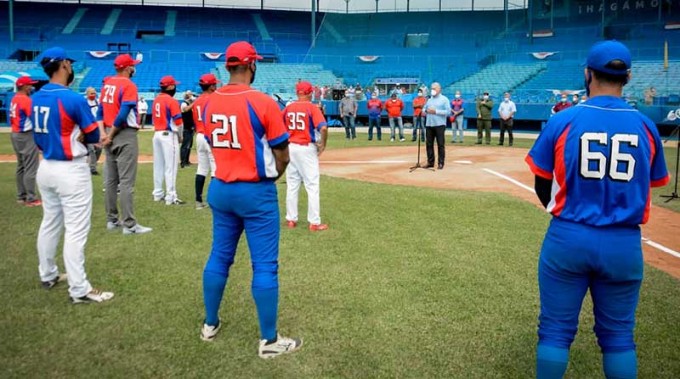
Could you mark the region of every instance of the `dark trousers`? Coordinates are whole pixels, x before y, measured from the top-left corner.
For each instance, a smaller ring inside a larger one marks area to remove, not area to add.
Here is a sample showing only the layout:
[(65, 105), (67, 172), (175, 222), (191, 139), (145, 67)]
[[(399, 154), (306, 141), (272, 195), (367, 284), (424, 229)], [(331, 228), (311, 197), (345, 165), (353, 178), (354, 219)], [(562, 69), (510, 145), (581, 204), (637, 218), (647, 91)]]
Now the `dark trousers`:
[(486, 144), (490, 144), (491, 138), (490, 134), (491, 126), (491, 120), (481, 119), (477, 118), (477, 143), (480, 144), (482, 143), (483, 131)]
[(426, 132), (426, 145), (427, 161), (429, 166), (434, 166), (434, 145), (435, 137), (437, 142), (438, 152), (438, 164), (443, 166), (445, 161), (445, 125), (440, 125), (442, 126), (428, 127), (425, 128)]
[(381, 140), (381, 134), (380, 117), (369, 117), (368, 141), (373, 139), (373, 128), (376, 127), (377, 129), (377, 140)]
[(412, 141), (415, 141), (417, 139), (417, 135), (419, 128), (420, 130), (420, 138), (421, 142), (424, 141), (425, 136), (424, 135), (425, 119), (424, 112), (423, 115), (419, 116), (414, 116), (413, 123), (413, 130)]
[(343, 120), (342, 120), (345, 128), (346, 136), (347, 139), (354, 139), (356, 138), (355, 117), (353, 116), (343, 116)]
[(506, 130), (508, 131), (509, 143), (510, 146), (514, 145), (513, 144), (513, 134), (512, 130), (513, 124), (513, 119), (511, 118), (507, 120), (501, 120), (499, 145), (503, 145), (504, 141), (504, 135)]
[(189, 164), (191, 162), (189, 160), (191, 151), (193, 144), (193, 138), (194, 130), (183, 130), (183, 141), (181, 145), (180, 156), (180, 163), (183, 165)]

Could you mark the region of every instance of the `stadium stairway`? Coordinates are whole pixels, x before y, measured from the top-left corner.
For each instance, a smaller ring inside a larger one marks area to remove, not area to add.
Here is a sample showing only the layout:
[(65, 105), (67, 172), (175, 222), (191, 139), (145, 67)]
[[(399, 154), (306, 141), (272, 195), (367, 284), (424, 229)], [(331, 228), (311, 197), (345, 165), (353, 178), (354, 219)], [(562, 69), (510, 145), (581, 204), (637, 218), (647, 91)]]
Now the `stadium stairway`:
[(252, 14), (252, 18), (258, 30), (263, 41), (271, 41), (272, 39), (267, 28), (267, 27), (260, 14), (254, 13), (256, 14)]
[(100, 34), (105, 35), (111, 35), (122, 12), (122, 10), (118, 8), (116, 8), (112, 10), (108, 17), (100, 33)]
[(75, 29), (87, 11), (89, 9), (85, 8), (78, 8), (69, 22), (64, 28), (62, 31), (62, 34), (72, 34)]
[(339, 44), (343, 44), (347, 42), (346, 41), (345, 39), (337, 29), (331, 24), (330, 20), (328, 20), (326, 16), (324, 19), (322, 23), (324, 29), (331, 35), (335, 42)]
[(175, 36), (175, 29), (177, 17), (177, 11), (172, 10), (168, 10), (167, 13), (166, 17), (166, 21), (164, 31), (165, 29), (165, 36), (171, 37)]

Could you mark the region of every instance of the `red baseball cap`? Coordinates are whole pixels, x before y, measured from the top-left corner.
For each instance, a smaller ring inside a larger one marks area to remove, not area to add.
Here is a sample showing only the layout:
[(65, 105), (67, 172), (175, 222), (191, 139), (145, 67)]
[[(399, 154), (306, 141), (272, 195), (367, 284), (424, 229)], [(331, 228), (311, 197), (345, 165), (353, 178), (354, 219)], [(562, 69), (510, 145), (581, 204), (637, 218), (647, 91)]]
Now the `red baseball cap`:
[(118, 69), (122, 69), (130, 66), (134, 66), (142, 62), (138, 60), (134, 60), (129, 54), (122, 54), (117, 57), (114, 61), (114, 67)]
[(204, 85), (209, 85), (218, 84), (220, 81), (216, 78), (214, 74), (209, 73), (201, 76), (199, 80), (199, 84)]
[[(256, 50), (252, 45), (247, 42), (243, 41), (239, 41), (231, 44), (227, 47), (226, 54), (227, 66), (231, 66), (244, 65), (248, 64), (253, 61), (263, 59), (263, 57), (257, 54)], [(230, 61), (230, 58), (234, 58), (239, 59)]]
[(301, 81), (296, 84), (296, 93), (305, 95), (309, 94), (313, 92), (313, 89), (312, 84), (306, 81)]
[(177, 81), (170, 75), (168, 75), (161, 78), (159, 83), (161, 87), (165, 87), (173, 85), (177, 85), (181, 83)]
[(32, 77), (28, 76), (23, 76), (19, 78), (18, 78), (15, 84), (17, 88), (20, 87), (27, 85), (32, 85), (37, 83), (39, 82), (30, 78)]

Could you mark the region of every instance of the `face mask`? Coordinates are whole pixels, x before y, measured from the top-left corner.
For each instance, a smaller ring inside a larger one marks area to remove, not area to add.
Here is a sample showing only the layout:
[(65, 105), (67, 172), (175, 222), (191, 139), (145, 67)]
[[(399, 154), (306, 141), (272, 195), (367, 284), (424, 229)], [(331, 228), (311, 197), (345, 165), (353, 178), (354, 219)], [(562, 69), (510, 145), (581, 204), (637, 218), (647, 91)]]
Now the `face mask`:
[(431, 96), (433, 97), (437, 96), (437, 91), (435, 90), (431, 90)]
[(460, 94), (456, 94), (455, 97), (457, 99), (458, 99), (462, 96)]
[(483, 99), (486, 100), (488, 100), (489, 96), (487, 95), (483, 95)]
[(73, 83), (75, 76), (74, 72), (72, 69), (67, 80), (67, 86), (69, 86)]
[(256, 70), (257, 72), (256, 66), (253, 65), (253, 68), (251, 69), (252, 75), (250, 82), (251, 85), (255, 80), (256, 76)]
[(420, 91), (417, 96), (420, 97), (424, 96), (423, 95)]
[(136, 73), (136, 69), (133, 67), (129, 72), (129, 73), (130, 76), (128, 77), (132, 78)]
[(377, 99), (377, 96), (372, 96), (373, 101), (374, 100)]
[(165, 93), (172, 97), (174, 97), (174, 96), (176, 92), (176, 87), (172, 89), (161, 90), (161, 92)]
[(88, 94), (88, 99), (91, 100), (95, 100), (96, 96), (96, 94), (90, 94), (89, 96)]
[(566, 98), (562, 98), (561, 101), (562, 103), (566, 103), (567, 101), (567, 99)]
[(510, 98), (504, 98), (504, 102), (506, 102), (506, 103), (510, 101)]

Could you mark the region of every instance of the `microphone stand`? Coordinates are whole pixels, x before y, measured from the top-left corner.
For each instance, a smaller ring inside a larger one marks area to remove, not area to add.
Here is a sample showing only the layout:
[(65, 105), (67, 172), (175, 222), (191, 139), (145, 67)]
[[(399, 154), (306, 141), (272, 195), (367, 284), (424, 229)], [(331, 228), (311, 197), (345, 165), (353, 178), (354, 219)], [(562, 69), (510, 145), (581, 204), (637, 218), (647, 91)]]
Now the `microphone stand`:
[(659, 197), (668, 198), (663, 202), (667, 203), (675, 199), (680, 198), (680, 196), (678, 193), (678, 175), (680, 163), (680, 126), (677, 126), (666, 141), (667, 141), (675, 135), (677, 140), (676, 158), (675, 173), (675, 177), (674, 190), (671, 195), (662, 195)]
[(420, 168), (420, 169), (424, 169), (432, 171), (435, 171), (434, 168), (421, 166), (420, 163), (421, 143), (422, 131), (424, 130), (424, 126), (421, 125), (418, 129), (417, 134), (418, 143), (417, 145), (418, 149), (417, 154), (417, 161), (415, 165), (411, 167), (410, 166), (409, 172), (412, 172)]

